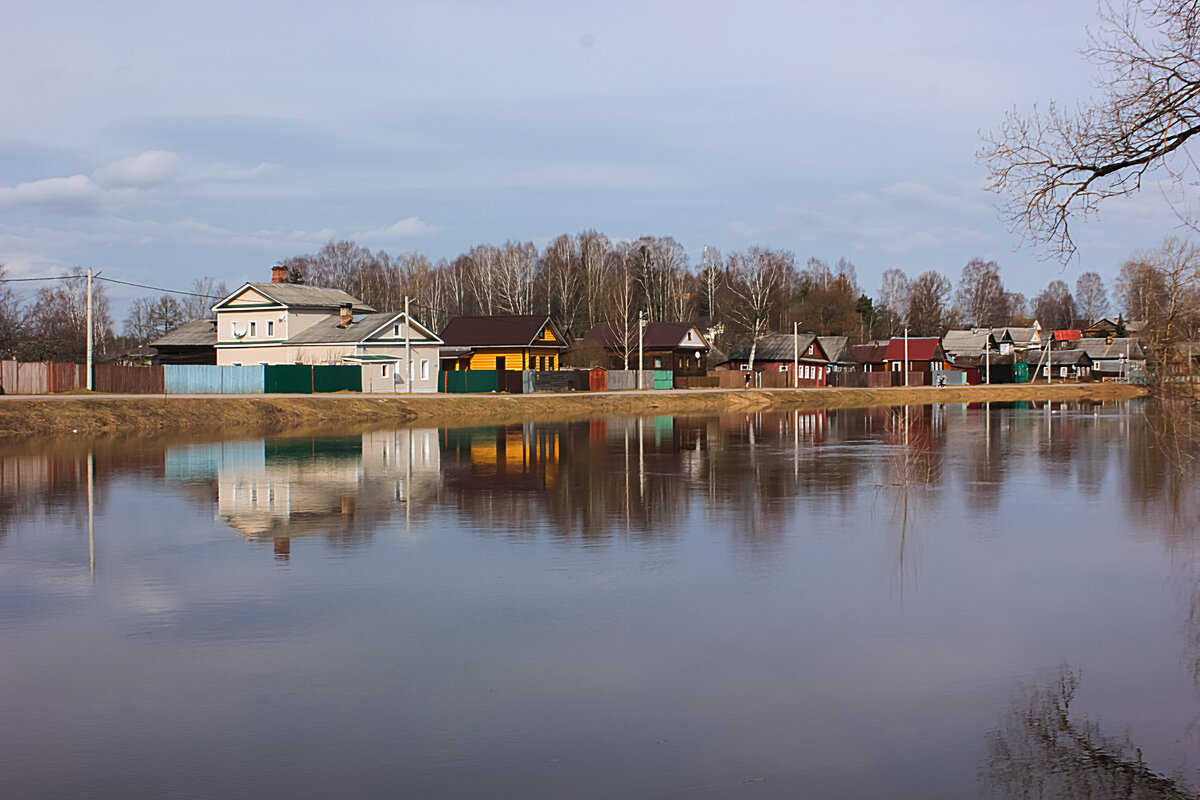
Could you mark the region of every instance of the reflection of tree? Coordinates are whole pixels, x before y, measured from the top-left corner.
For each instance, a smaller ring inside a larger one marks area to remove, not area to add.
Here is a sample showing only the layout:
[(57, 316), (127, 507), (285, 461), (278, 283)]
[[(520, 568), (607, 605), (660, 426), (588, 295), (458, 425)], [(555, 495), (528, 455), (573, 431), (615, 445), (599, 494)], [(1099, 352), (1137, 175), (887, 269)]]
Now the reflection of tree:
[(1141, 751), (1128, 739), (1104, 735), (1097, 724), (1084, 718), (1072, 718), (1071, 707), (1079, 682), (1079, 675), (1067, 665), (1047, 684), (1027, 687), (1015, 696), (999, 727), (988, 734), (989, 757), (980, 774), (985, 786), (1014, 798), (1054, 798), (1152, 800), (1197, 798), (1196, 790), (1184, 791), (1178, 782), (1154, 772), (1142, 759)]

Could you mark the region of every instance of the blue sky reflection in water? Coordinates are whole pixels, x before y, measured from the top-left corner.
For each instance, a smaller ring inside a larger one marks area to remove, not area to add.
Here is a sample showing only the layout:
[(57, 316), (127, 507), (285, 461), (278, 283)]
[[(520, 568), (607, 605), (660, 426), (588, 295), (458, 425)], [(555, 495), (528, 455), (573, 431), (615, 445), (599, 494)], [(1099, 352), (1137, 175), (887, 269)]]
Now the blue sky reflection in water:
[[(94, 462), (95, 572), (89, 570), (87, 451), (8, 448), (0, 457), (0, 629), (5, 651), (0, 677), (0, 795), (8, 797), (329, 797), (918, 797), (1017, 796), (1030, 787), (1110, 786), (1132, 775), (1147, 798), (1195, 792), (1200, 628), (1188, 613), (1199, 597), (1194, 497), (1167, 473), (1140, 406), (965, 407), (886, 410), (664, 418), (154, 446), (96, 445)], [(1053, 718), (1067, 697), (1071, 724), (1049, 750), (1024, 720)], [(1124, 763), (1107, 772), (1079, 748), (1085, 738)]]

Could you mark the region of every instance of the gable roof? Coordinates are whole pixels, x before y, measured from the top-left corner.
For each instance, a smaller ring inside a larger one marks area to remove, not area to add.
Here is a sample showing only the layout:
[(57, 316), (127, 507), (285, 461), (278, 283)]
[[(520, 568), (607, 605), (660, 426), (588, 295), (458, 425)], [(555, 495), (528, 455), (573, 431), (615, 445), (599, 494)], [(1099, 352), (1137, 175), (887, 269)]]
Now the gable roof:
[[(404, 316), (403, 312), (385, 312), (359, 315), (355, 316), (350, 324), (343, 326), (339, 323), (339, 316), (333, 316), (320, 320), (287, 340), (286, 344), (339, 344), (364, 342), (390, 327), (403, 323)], [(441, 339), (412, 319), (413, 337), (412, 342), (416, 344), (441, 344)], [(423, 338), (415, 338), (419, 335)]]
[[(813, 360), (828, 361), (827, 356), (814, 334), (804, 333), (798, 335), (777, 333), (763, 336), (759, 339), (755, 354), (755, 362), (792, 362), (798, 348), (800, 360)], [(732, 347), (729, 355), (730, 361), (745, 361), (749, 359), (752, 341), (747, 339), (739, 342)], [(808, 348), (815, 343), (819, 353), (812, 355), (807, 355)]]
[[(647, 350), (674, 349), (683, 346), (688, 333), (694, 331), (698, 341), (689, 347), (707, 350), (709, 345), (700, 330), (692, 323), (682, 322), (647, 322), (642, 333), (642, 347)], [(602, 322), (594, 326), (583, 338), (583, 342), (611, 349), (620, 348), (623, 343), (622, 331), (616, 322)], [(632, 334), (636, 340), (636, 323), (630, 323)]]
[(200, 319), (183, 324), (148, 344), (156, 348), (162, 347), (209, 346), (215, 347), (217, 340), (216, 319)]
[[(1093, 360), (1086, 351), (1079, 349), (1050, 350), (1050, 366), (1092, 366)], [(1046, 350), (1034, 350), (1027, 353), (1024, 359), (1026, 363), (1032, 366), (1045, 363)]]
[(885, 343), (868, 343), (870, 344), (854, 345), (851, 348), (851, 354), (855, 362), (859, 364), (883, 364), (888, 345)]
[(989, 347), (996, 342), (990, 330), (986, 329), (950, 330), (946, 332), (942, 339), (943, 350), (949, 354), (960, 355), (969, 355), (982, 354), (985, 347)]
[(342, 290), (296, 284), (278, 283), (257, 283), (251, 282), (243, 285), (213, 306), (213, 309), (233, 310), (239, 307), (229, 303), (250, 289), (276, 304), (289, 307), (336, 309), (348, 302), (355, 313), (372, 313), (376, 310)]
[[(566, 348), (562, 335), (547, 315), (515, 315), (511, 316), (490, 316), (456, 317), (450, 320), (440, 334), (444, 344), (450, 347), (515, 347), (522, 348), (536, 346)], [(540, 340), (541, 333), (548, 325), (556, 338), (553, 342)]]
[(816, 340), (830, 362), (841, 363), (852, 363), (854, 359), (849, 348), (849, 336), (818, 336)]
[(885, 361), (905, 361), (905, 342), (907, 341), (907, 361), (927, 361), (938, 360), (940, 356), (944, 356), (940, 341), (937, 337), (909, 337), (908, 339), (900, 338), (893, 338), (889, 341), (884, 357)]
[(1056, 330), (1052, 332), (1053, 340), (1057, 342), (1066, 341), (1077, 341), (1081, 339), (1082, 335), (1081, 331), (1077, 329), (1065, 329), (1063, 330)]
[(1124, 338), (1113, 338), (1111, 344), (1104, 338), (1081, 338), (1075, 347), (1086, 352), (1094, 360), (1109, 360), (1118, 359), (1124, 356), (1134, 360), (1144, 359), (1145, 355), (1140, 342), (1136, 339), (1129, 337)]

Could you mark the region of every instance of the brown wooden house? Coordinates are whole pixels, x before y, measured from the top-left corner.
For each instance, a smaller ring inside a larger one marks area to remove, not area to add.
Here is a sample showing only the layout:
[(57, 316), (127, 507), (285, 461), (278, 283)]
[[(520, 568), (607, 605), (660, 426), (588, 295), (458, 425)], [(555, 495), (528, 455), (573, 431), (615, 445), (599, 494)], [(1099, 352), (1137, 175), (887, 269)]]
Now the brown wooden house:
[[(702, 376), (706, 374), (710, 347), (702, 332), (694, 324), (683, 322), (646, 322), (641, 334), (642, 370), (671, 370), (678, 376)], [(627, 356), (630, 369), (637, 369), (638, 347), (637, 323), (632, 323), (627, 327), (608, 322), (595, 325), (582, 339), (583, 345), (604, 348), (609, 369), (624, 369)]]

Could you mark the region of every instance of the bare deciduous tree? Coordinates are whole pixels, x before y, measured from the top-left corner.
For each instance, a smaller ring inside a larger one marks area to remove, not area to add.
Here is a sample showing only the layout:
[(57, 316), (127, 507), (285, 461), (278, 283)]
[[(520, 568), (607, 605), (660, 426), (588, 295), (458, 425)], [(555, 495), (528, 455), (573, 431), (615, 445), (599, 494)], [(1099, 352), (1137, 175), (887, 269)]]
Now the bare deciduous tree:
[(727, 261), (727, 279), (733, 301), (728, 312), (741, 331), (751, 339), (749, 366), (752, 371), (758, 342), (772, 328), (772, 318), (777, 316), (783, 304), (784, 292), (795, 272), (794, 256), (791, 252), (754, 247), (743, 252), (731, 254)]
[(988, 261), (978, 258), (973, 258), (965, 265), (962, 271), (956, 295), (956, 302), (963, 319), (973, 327), (990, 327), (1008, 324), (1010, 315), (1007, 293), (999, 276), (999, 265), (994, 261)]
[(1103, 280), (1099, 274), (1089, 271), (1081, 274), (1076, 282), (1075, 298), (1078, 311), (1090, 324), (1102, 318), (1107, 314), (1109, 303)]
[(1067, 284), (1060, 280), (1054, 280), (1034, 300), (1034, 313), (1036, 318), (1047, 331), (1069, 329), (1073, 324), (1076, 314), (1075, 302)]
[(949, 313), (950, 281), (935, 270), (928, 270), (916, 278), (911, 284), (909, 294), (907, 324), (911, 334), (917, 336), (941, 336), (945, 331)]
[(1186, 145), (1200, 130), (1200, 28), (1197, 24), (1200, 6), (1195, 0), (1121, 0), (1101, 4), (1101, 23), (1084, 54), (1098, 67), (1101, 96), (1070, 111), (1051, 103), (1045, 112), (1009, 113), (997, 132), (986, 135), (979, 157), (989, 168), (990, 188), (1003, 197), (1002, 210), (1012, 227), (1065, 261), (1076, 252), (1070, 229), (1070, 219), (1095, 214), (1104, 199), (1136, 193), (1151, 172), (1160, 169), (1177, 182), (1193, 180), (1200, 172)]

